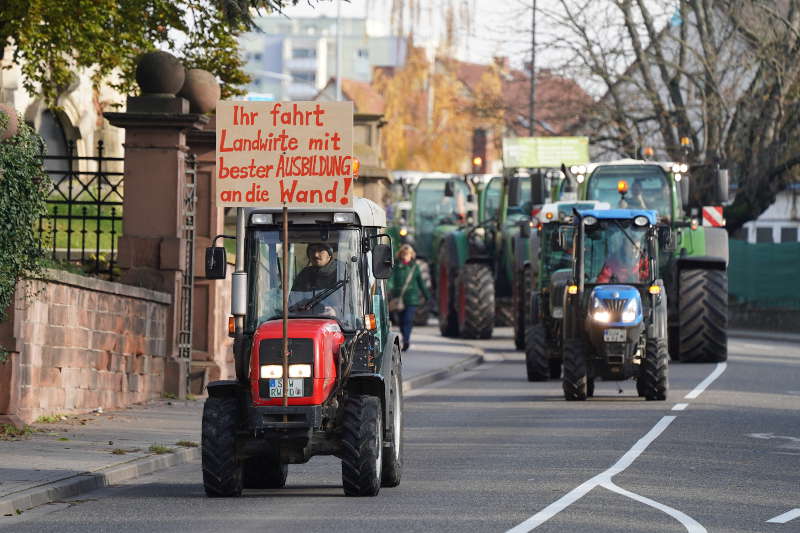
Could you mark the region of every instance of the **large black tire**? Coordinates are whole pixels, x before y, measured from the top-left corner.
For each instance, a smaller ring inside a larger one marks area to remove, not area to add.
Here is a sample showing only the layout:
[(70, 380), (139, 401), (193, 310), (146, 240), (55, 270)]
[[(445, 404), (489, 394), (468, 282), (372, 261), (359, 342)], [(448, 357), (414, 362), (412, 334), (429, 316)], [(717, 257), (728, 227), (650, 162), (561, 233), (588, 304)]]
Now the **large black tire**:
[(540, 324), (536, 324), (528, 327), (526, 331), (525, 354), (526, 368), (528, 381), (534, 382), (539, 381), (547, 381), (550, 373), (549, 363), (546, 342), (546, 335), (544, 327)]
[(494, 319), (494, 327), (513, 327), (514, 325), (515, 316), (512, 303), (512, 298), (495, 298)]
[(587, 385), (588, 384), (586, 359), (587, 355), (586, 344), (581, 340), (573, 339), (565, 342), (563, 352), (563, 375), (562, 382), (565, 399), (569, 401), (581, 401), (586, 400), (588, 394)]
[(239, 407), (237, 398), (219, 398), (209, 397), (204, 404), (201, 435), (202, 443), (201, 458), (204, 489), (207, 495), (213, 497), (231, 497), (240, 496), (243, 486), (242, 465), (236, 457), (236, 444), (235, 439), (239, 416)]
[(679, 314), (680, 318), (679, 337), (679, 359), (684, 362), (719, 362), (727, 360), (727, 333), (728, 311), (727, 307), (728, 291), (727, 272), (720, 270), (685, 269), (680, 271), (679, 292)]
[[(430, 314), (431, 303), (430, 301), (426, 301), (417, 307), (413, 322), (414, 325), (427, 325)], [(429, 262), (422, 259), (417, 259), (416, 262), (417, 263), (422, 281), (428, 289), (430, 293), (432, 290), (432, 286)]]
[(550, 357), (549, 361), (550, 379), (559, 379), (561, 376), (561, 368), (562, 364), (560, 359)]
[(668, 389), (668, 370), (669, 356), (666, 344), (663, 340), (652, 339), (648, 339), (645, 350), (645, 356), (641, 363), (637, 385), (637, 391), (639, 395), (649, 400), (661, 401), (666, 400)]
[(447, 337), (457, 337), (459, 333), (458, 320), (455, 305), (455, 269), (450, 267), (450, 259), (444, 244), (440, 249), (437, 263), (438, 273), (437, 284), (438, 322), (441, 335)]
[[(389, 446), (384, 448), (381, 485), (385, 487), (395, 487), (399, 485), (402, 476), (403, 460), (403, 400), (401, 367), (398, 363), (392, 371), (391, 402), (387, 418), (387, 424), (391, 424), (392, 432), (392, 441)], [(399, 362), (399, 351), (395, 360)]]
[(494, 281), (492, 272), (489, 266), (479, 263), (467, 263), (461, 270), (458, 280), (458, 300), (456, 304), (458, 312), (460, 333), (463, 338), (484, 339), (491, 338), (495, 320), (495, 306)]
[(530, 304), (531, 294), (532, 277), (531, 268), (524, 268), (516, 291), (515, 302), (515, 312), (514, 335), (515, 347), (519, 350), (526, 350), (526, 339), (528, 320), (528, 308)]
[(243, 487), (249, 489), (270, 489), (281, 488), (285, 486), (288, 473), (288, 465), (279, 461), (278, 457), (266, 456), (259, 456), (246, 459), (243, 466)]
[(376, 396), (358, 395), (346, 399), (342, 420), (342, 479), (345, 496), (376, 496), (381, 488), (383, 456), (383, 422), (381, 402)]

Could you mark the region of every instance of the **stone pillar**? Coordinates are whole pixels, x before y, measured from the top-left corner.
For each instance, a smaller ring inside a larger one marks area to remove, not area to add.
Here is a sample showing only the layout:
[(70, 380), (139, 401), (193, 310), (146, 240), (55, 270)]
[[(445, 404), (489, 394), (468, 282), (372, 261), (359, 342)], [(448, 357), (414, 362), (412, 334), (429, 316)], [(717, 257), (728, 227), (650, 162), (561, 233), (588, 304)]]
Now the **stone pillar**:
[(125, 129), (125, 149), (123, 229), (119, 242), (119, 265), (122, 271), (121, 282), (169, 293), (174, 298), (168, 322), (165, 378), (165, 391), (183, 397), (186, 392), (189, 362), (178, 358), (177, 341), (182, 303), (180, 290), (185, 261), (186, 242), (183, 235), (184, 199), (186, 190), (185, 161), (187, 152), (186, 135), (188, 131), (202, 128), (209, 119), (200, 113), (190, 113), (189, 102), (176, 94), (182, 88), (185, 78), (183, 66), (174, 57), (164, 52), (154, 52), (144, 55), (137, 68), (137, 80), (142, 90), (142, 96), (128, 98), (126, 113), (103, 113), (111, 124)]

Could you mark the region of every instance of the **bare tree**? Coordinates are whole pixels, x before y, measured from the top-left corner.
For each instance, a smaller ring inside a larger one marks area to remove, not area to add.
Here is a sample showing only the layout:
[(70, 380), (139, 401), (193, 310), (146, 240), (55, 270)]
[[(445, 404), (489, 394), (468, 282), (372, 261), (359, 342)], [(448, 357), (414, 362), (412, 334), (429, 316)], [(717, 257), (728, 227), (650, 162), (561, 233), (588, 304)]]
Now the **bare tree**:
[[(690, 163), (696, 191), (695, 201), (699, 201), (711, 187), (717, 167), (728, 167), (738, 192), (725, 212), (730, 232), (759, 216), (791, 180), (800, 161), (798, 101), (800, 80), (800, 0), (685, 0), (675, 1), (639, 0), (559, 0), (542, 11), (551, 32), (544, 46), (559, 50), (563, 60), (559, 71), (580, 81), (598, 96), (595, 104), (584, 120), (598, 157), (635, 155), (643, 145), (653, 146), (661, 156)], [(682, 136), (691, 139), (688, 147), (680, 145)]]

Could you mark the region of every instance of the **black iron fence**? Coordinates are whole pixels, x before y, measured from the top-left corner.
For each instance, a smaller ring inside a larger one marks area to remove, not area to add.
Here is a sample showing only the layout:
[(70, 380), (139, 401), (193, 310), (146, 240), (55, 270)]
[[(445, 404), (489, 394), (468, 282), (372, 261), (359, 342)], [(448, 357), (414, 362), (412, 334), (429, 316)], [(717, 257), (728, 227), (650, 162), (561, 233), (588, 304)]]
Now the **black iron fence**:
[(117, 261), (118, 239), (122, 229), (123, 181), (123, 158), (105, 156), (103, 141), (97, 143), (96, 156), (77, 157), (74, 141), (68, 144), (66, 155), (42, 155), (43, 165), (54, 186), (47, 199), (48, 213), (40, 218), (38, 228), (40, 247), (56, 262), (71, 264), (87, 273), (113, 280), (118, 274)]

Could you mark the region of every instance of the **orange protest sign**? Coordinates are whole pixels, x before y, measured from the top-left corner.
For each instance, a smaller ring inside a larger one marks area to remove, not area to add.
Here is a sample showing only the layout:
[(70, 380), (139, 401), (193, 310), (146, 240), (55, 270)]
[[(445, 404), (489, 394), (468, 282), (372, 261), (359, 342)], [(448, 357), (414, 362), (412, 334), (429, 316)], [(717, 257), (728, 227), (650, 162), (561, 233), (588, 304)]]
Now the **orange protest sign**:
[(290, 207), (339, 207), (352, 205), (353, 175), (352, 139), (353, 125), (353, 102), (275, 102), (253, 101), (220, 101), (217, 106), (216, 127), (216, 175), (215, 202), (218, 207), (261, 207), (286, 205)]

